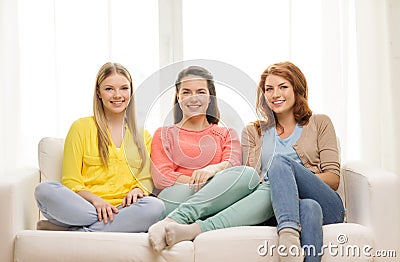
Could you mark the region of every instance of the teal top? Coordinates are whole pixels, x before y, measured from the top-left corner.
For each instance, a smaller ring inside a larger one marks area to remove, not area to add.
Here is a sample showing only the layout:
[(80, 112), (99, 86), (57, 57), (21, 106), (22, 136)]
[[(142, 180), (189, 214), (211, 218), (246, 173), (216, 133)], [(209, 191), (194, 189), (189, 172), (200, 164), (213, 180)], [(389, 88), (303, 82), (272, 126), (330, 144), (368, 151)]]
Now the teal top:
[(280, 138), (276, 131), (276, 128), (271, 128), (266, 130), (263, 136), (263, 142), (261, 156), (261, 170), (265, 181), (268, 181), (267, 173), (274, 155), (285, 155), (290, 157), (300, 164), (303, 165), (303, 164), (293, 146), (301, 136), (303, 127), (296, 124), (296, 126), (294, 130), (290, 136), (284, 139)]

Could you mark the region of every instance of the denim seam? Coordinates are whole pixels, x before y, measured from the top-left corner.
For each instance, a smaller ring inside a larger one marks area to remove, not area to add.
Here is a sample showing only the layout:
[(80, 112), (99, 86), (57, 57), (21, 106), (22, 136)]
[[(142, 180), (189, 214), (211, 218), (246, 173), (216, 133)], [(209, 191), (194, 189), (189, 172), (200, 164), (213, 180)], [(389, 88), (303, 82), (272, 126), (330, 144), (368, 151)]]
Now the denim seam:
[(300, 233), (301, 231), (301, 224), (296, 221), (290, 220), (286, 220), (284, 221), (279, 223), (278, 227), (277, 225), (278, 233), (281, 229), (286, 228), (292, 228), (298, 230)]

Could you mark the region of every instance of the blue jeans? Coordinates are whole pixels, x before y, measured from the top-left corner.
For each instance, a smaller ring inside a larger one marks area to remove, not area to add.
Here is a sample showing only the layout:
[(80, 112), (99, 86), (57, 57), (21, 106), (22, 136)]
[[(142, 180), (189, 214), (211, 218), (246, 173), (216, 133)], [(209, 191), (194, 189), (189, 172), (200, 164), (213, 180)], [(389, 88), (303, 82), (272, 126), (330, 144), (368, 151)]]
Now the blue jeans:
[(70, 231), (86, 231), (91, 232), (95, 231), (110, 232), (146, 232), (151, 225), (164, 218), (165, 214), (165, 208), (162, 201), (154, 197), (146, 197), (138, 199), (138, 202), (124, 208), (121, 205), (117, 206), (119, 213), (114, 215), (114, 220), (106, 224), (102, 221), (98, 221), (97, 210), (91, 203), (58, 182), (42, 182), (35, 188), (35, 197), (39, 208), (43, 215), (52, 223), (61, 226), (68, 227)]
[(317, 254), (321, 251), (323, 239), (322, 230), (322, 225), (344, 222), (344, 207), (339, 195), (313, 173), (302, 165), (291, 158), (283, 155), (275, 155), (268, 171), (268, 176), (271, 186), (271, 193), (272, 203), (278, 226), (278, 232), (283, 228), (292, 228), (301, 231), (301, 242), (302, 246), (313, 246), (315, 249), (315, 254), (306, 254), (305, 261), (320, 261), (320, 257)]

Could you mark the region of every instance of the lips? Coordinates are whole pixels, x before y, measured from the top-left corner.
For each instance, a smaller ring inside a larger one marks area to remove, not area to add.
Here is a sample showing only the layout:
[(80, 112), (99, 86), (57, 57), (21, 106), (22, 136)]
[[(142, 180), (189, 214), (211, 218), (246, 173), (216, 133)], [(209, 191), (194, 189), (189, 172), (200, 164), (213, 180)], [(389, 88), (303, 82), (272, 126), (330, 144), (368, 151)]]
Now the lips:
[(279, 100), (277, 101), (273, 101), (272, 104), (276, 106), (282, 105), (285, 101), (286, 100)]
[(187, 107), (194, 109), (200, 108), (202, 106), (200, 105), (187, 105)]
[(114, 106), (119, 107), (123, 105), (124, 103), (124, 101), (110, 101), (110, 103)]

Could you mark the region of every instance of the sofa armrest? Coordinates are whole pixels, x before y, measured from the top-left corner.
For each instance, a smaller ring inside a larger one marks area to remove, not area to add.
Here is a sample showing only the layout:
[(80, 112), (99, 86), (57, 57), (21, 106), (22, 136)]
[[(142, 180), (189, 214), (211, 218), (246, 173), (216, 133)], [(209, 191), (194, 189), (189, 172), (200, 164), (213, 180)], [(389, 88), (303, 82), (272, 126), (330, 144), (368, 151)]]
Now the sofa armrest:
[(359, 161), (354, 161), (345, 164), (344, 168), (345, 190), (347, 214), (347, 221), (364, 225), (371, 229), (374, 235), (376, 249), (383, 250), (395, 250), (398, 257), (400, 254), (400, 203), (400, 176), (380, 168), (370, 167), (366, 163)]
[(13, 261), (14, 239), (18, 231), (26, 229), (34, 229), (39, 216), (39, 212), (35, 202), (33, 194), (35, 186), (39, 183), (39, 169), (32, 169), (30, 170), (22, 170), (16, 171), (12, 174), (3, 176), (0, 177), (0, 209), (2, 214), (0, 217), (0, 261)]

